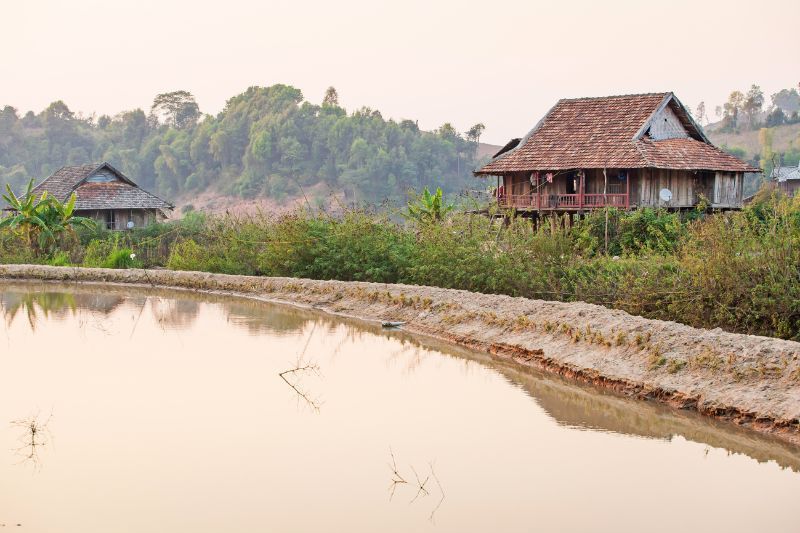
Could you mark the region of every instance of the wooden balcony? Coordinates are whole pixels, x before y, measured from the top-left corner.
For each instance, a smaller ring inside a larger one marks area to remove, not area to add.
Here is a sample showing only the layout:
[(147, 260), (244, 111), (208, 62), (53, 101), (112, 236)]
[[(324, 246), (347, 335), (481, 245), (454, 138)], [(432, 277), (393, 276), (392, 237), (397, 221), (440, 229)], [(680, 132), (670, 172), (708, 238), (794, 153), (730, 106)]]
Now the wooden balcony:
[(607, 194), (560, 194), (538, 195), (534, 194), (512, 195), (503, 195), (498, 198), (498, 205), (503, 208), (513, 208), (528, 211), (534, 210), (565, 211), (573, 211), (588, 210), (607, 207), (614, 207), (627, 210), (630, 206), (628, 193), (609, 193)]

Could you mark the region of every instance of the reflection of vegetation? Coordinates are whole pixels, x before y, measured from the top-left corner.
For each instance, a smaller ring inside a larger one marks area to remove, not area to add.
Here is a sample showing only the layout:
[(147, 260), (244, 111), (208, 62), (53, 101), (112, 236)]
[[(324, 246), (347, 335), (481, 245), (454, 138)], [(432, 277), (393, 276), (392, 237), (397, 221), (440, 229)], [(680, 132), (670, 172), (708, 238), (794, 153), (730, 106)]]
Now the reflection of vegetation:
[[(395, 341), (388, 349), (398, 351), (387, 354), (387, 364), (398, 365), (410, 373), (426, 361), (435, 361), (440, 353), (463, 361), (465, 373), (486, 366), (505, 376), (514, 387), (519, 387), (561, 425), (669, 440), (675, 435), (748, 456), (760, 462), (774, 460), (779, 466), (800, 470), (800, 455), (795, 448), (777, 440), (753, 434), (747, 430), (690, 413), (678, 411), (605, 393), (548, 376), (544, 377), (528, 368), (491, 359), (486, 355), (428, 339), (423, 341), (408, 332), (382, 330), (353, 319), (326, 316), (309, 310), (290, 308), (269, 303), (211, 294), (130, 286), (122, 288), (81, 285), (5, 283), (0, 284), (0, 308), (8, 319), (31, 312), (46, 316), (76, 309), (102, 309), (107, 313), (125, 301), (137, 311), (146, 298), (158, 298), (165, 303), (162, 310), (165, 322), (173, 319), (177, 327), (187, 327), (204, 306), (215, 305), (234, 324), (255, 333), (301, 332), (312, 323), (335, 334), (342, 344), (358, 343), (374, 335)], [(285, 380), (312, 399), (302, 385), (313, 369), (299, 370), (314, 362), (306, 359), (292, 363)], [(339, 349), (331, 345), (333, 358)], [(270, 330), (270, 323), (278, 323), (278, 327)], [(297, 400), (308, 405), (299, 394)]]
[[(92, 313), (107, 315), (120, 306), (124, 300), (122, 296), (110, 294), (76, 293), (66, 291), (40, 290), (31, 289), (26, 291), (7, 290), (0, 293), (0, 308), (9, 326), (21, 312), (26, 316), (32, 330), (36, 329), (37, 321), (42, 318), (47, 319), (53, 317), (60, 318), (69, 314), (78, 315), (80, 311), (88, 310)], [(103, 324), (97, 323), (102, 328)]]
[(22, 457), (21, 463), (30, 463), (37, 469), (41, 467), (38, 450), (49, 443), (52, 439), (48, 426), (52, 416), (52, 412), (45, 420), (40, 420), (38, 413), (25, 419), (15, 420), (11, 422), (12, 426), (20, 429), (22, 433), (18, 439), (22, 446), (16, 449), (16, 453)]
[(32, 292), (22, 293), (4, 292), (0, 297), (0, 304), (6, 319), (7, 324), (11, 324), (18, 313), (23, 312), (27, 317), (32, 330), (35, 330), (38, 315), (42, 314), (46, 319), (52, 314), (59, 314), (67, 310), (75, 312), (76, 306), (74, 295), (63, 292)]
[(199, 312), (200, 306), (200, 302), (194, 300), (182, 299), (156, 298), (148, 298), (154, 318), (163, 326), (175, 329), (184, 329), (190, 326), (196, 318)]
[(245, 327), (250, 333), (259, 334), (295, 334), (303, 329), (313, 319), (305, 313), (284, 307), (272, 306), (259, 301), (240, 299), (225, 302), (224, 308), (228, 315), (229, 321), (236, 325)]

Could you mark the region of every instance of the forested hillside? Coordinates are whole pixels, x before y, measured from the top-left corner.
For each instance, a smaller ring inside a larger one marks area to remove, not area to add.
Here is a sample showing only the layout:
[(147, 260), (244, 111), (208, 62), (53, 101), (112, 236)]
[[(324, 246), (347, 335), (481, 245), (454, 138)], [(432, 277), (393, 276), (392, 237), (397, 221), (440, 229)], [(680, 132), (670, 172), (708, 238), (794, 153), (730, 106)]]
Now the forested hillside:
[(714, 113), (719, 120), (715, 123), (709, 120), (705, 102), (700, 102), (693, 114), (695, 119), (702, 124), (713, 142), (727, 151), (763, 169), (766, 175), (770, 175), (775, 165), (796, 165), (800, 157), (800, 94), (796, 88), (783, 89), (771, 95), (769, 105), (760, 86), (753, 84), (748, 91), (733, 90), (724, 104), (716, 106)]
[(40, 180), (64, 165), (108, 161), (146, 188), (171, 199), (212, 189), (224, 194), (280, 198), (298, 193), (301, 187), (322, 182), (345, 195), (348, 201), (372, 203), (405, 197), (408, 190), (438, 185), (451, 194), (476, 183), (470, 172), (475, 167), (476, 150), (483, 126), (478, 124), (462, 135), (447, 123), (433, 132), (422, 132), (413, 120), (385, 120), (379, 111), (363, 108), (349, 113), (339, 105), (335, 89), (329, 88), (321, 106), (305, 101), (301, 91), (285, 84), (268, 87), (252, 87), (231, 99), (217, 116), (203, 115), (191, 94), (183, 91), (158, 95), (148, 113), (140, 108), (111, 117), (85, 118), (71, 111), (65, 103), (57, 100), (39, 114), (28, 112), (23, 115), (9, 105), (0, 110), (0, 185), (7, 183), (18, 188), (32, 178)]

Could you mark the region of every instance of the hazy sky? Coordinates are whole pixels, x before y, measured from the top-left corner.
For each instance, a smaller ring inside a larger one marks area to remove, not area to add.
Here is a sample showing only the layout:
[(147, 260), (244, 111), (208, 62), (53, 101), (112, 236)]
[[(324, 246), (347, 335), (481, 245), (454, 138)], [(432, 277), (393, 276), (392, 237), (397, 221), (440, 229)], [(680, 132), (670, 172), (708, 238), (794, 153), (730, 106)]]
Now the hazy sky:
[(422, 128), (431, 129), (449, 121), (462, 131), (478, 121), (487, 125), (483, 140), (496, 143), (524, 134), (558, 98), (672, 90), (690, 107), (705, 99), (710, 113), (734, 89), (746, 90), (752, 83), (760, 84), (767, 95), (800, 82), (800, 1), (792, 0), (729, 1), (677, 0), (668, 2), (555, 0), (548, 2), (506, 0), (497, 2), (413, 0), (391, 3), (358, 0), (314, 1), (16, 0), (2, 5), (0, 104), (38, 112), (53, 100), (62, 99), (75, 111), (113, 114), (126, 109), (149, 106), (155, 93), (183, 89), (193, 92), (203, 112), (219, 113), (228, 98), (253, 85), (290, 84), (300, 88), (307, 99), (319, 104), (327, 85), (338, 88), (341, 104), (350, 110), (363, 105), (380, 110), (385, 117), (418, 119)]

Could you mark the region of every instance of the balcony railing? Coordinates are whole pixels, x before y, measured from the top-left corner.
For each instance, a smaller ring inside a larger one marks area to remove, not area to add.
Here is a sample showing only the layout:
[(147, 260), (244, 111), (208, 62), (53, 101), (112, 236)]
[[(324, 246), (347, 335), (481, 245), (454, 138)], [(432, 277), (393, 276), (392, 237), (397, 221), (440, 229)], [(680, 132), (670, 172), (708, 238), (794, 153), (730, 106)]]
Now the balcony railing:
[(593, 209), (607, 207), (615, 207), (623, 209), (629, 208), (629, 195), (624, 193), (604, 194), (549, 194), (538, 195), (534, 194), (512, 195), (502, 195), (497, 199), (501, 208), (515, 208), (525, 210), (568, 210)]

